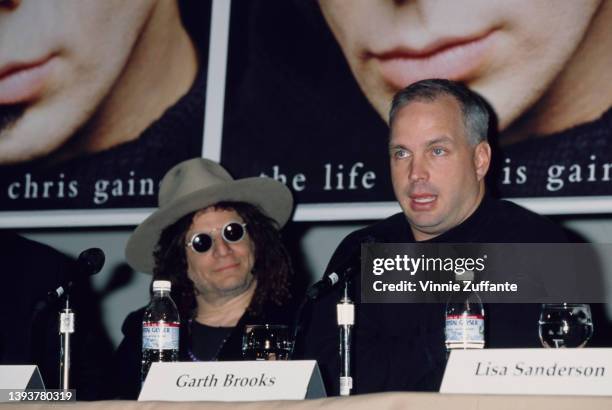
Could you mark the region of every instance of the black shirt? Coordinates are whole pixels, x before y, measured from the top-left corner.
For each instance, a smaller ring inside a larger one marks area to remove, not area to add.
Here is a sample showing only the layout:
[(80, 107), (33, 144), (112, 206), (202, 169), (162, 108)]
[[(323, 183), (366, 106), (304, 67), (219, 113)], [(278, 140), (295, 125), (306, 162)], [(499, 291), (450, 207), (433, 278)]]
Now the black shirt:
[(189, 358), (195, 361), (208, 361), (215, 360), (227, 339), (234, 329), (234, 327), (214, 327), (203, 324), (191, 319), (187, 329), (190, 332), (188, 352)]
[[(354, 393), (406, 390), (419, 391), (436, 391), (439, 387), (445, 366), (444, 322), (445, 306), (438, 304), (360, 304), (360, 281), (356, 279), (353, 283), (353, 300), (357, 300), (353, 352), (353, 373)], [(433, 242), (466, 243), (506, 243), (535, 242), (550, 243), (566, 241), (563, 231), (549, 220), (507, 201), (499, 201), (486, 196), (476, 211), (461, 224), (431, 240)], [(303, 356), (308, 359), (317, 359), (329, 394), (337, 396), (339, 375), (338, 338), (335, 309), (339, 296), (339, 289), (317, 300), (312, 307), (303, 345)], [(487, 348), (540, 347), (537, 324), (540, 306), (532, 304), (490, 304), (485, 307), (486, 315), (485, 338)], [(400, 213), (371, 226), (352, 233), (343, 240), (332, 257), (329, 266), (333, 267), (353, 254), (365, 238), (372, 237), (383, 243), (409, 243), (415, 241), (406, 217)]]

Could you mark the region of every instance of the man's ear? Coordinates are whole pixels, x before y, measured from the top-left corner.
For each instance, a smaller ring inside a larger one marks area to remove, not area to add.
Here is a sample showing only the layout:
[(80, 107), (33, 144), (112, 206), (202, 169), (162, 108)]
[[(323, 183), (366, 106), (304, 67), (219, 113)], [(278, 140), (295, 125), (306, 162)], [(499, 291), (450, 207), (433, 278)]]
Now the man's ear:
[(480, 182), (484, 178), (488, 171), (490, 165), (491, 159), (491, 148), (487, 141), (482, 141), (475, 147), (474, 156), (474, 162), (477, 178)]

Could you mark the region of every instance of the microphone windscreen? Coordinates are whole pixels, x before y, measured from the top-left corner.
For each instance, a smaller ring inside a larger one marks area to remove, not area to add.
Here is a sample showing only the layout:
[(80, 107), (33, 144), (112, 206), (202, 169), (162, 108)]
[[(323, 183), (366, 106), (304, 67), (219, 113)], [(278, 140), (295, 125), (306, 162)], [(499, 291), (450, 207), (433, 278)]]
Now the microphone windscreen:
[(77, 260), (77, 264), (81, 272), (87, 275), (92, 275), (98, 273), (102, 268), (105, 262), (105, 254), (101, 249), (97, 248), (90, 248), (80, 253)]

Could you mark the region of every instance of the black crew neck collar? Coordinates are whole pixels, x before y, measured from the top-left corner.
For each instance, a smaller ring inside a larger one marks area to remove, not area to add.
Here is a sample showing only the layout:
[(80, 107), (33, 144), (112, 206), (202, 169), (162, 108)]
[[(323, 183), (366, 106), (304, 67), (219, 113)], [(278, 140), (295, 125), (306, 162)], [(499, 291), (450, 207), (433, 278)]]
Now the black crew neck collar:
[(212, 326), (201, 323), (195, 320), (193, 320), (191, 324), (193, 328), (197, 328), (205, 330), (211, 330), (215, 331), (216, 330), (221, 331), (225, 331), (229, 330), (234, 329), (234, 327), (216, 326)]

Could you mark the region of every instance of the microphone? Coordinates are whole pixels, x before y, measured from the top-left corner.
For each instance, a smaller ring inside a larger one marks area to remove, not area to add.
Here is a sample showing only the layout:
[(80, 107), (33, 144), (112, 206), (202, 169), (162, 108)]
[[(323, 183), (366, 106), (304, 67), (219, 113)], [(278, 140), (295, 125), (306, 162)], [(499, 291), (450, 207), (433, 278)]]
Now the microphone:
[(61, 297), (69, 291), (74, 281), (78, 280), (82, 278), (96, 274), (101, 270), (105, 262), (105, 254), (100, 248), (89, 248), (80, 253), (76, 261), (72, 265), (67, 274), (66, 277), (58, 287), (48, 293), (48, 300), (53, 301)]
[[(321, 295), (339, 283), (343, 282), (350, 278), (356, 272), (360, 272), (361, 256), (361, 245), (352, 251), (347, 257), (343, 258), (342, 262), (337, 264), (335, 269), (331, 270), (329, 274), (324, 275), (324, 277), (309, 288), (306, 292), (306, 296), (310, 299), (316, 299)], [(372, 243), (376, 242), (376, 238), (369, 235), (364, 237), (360, 241), (360, 245)]]

